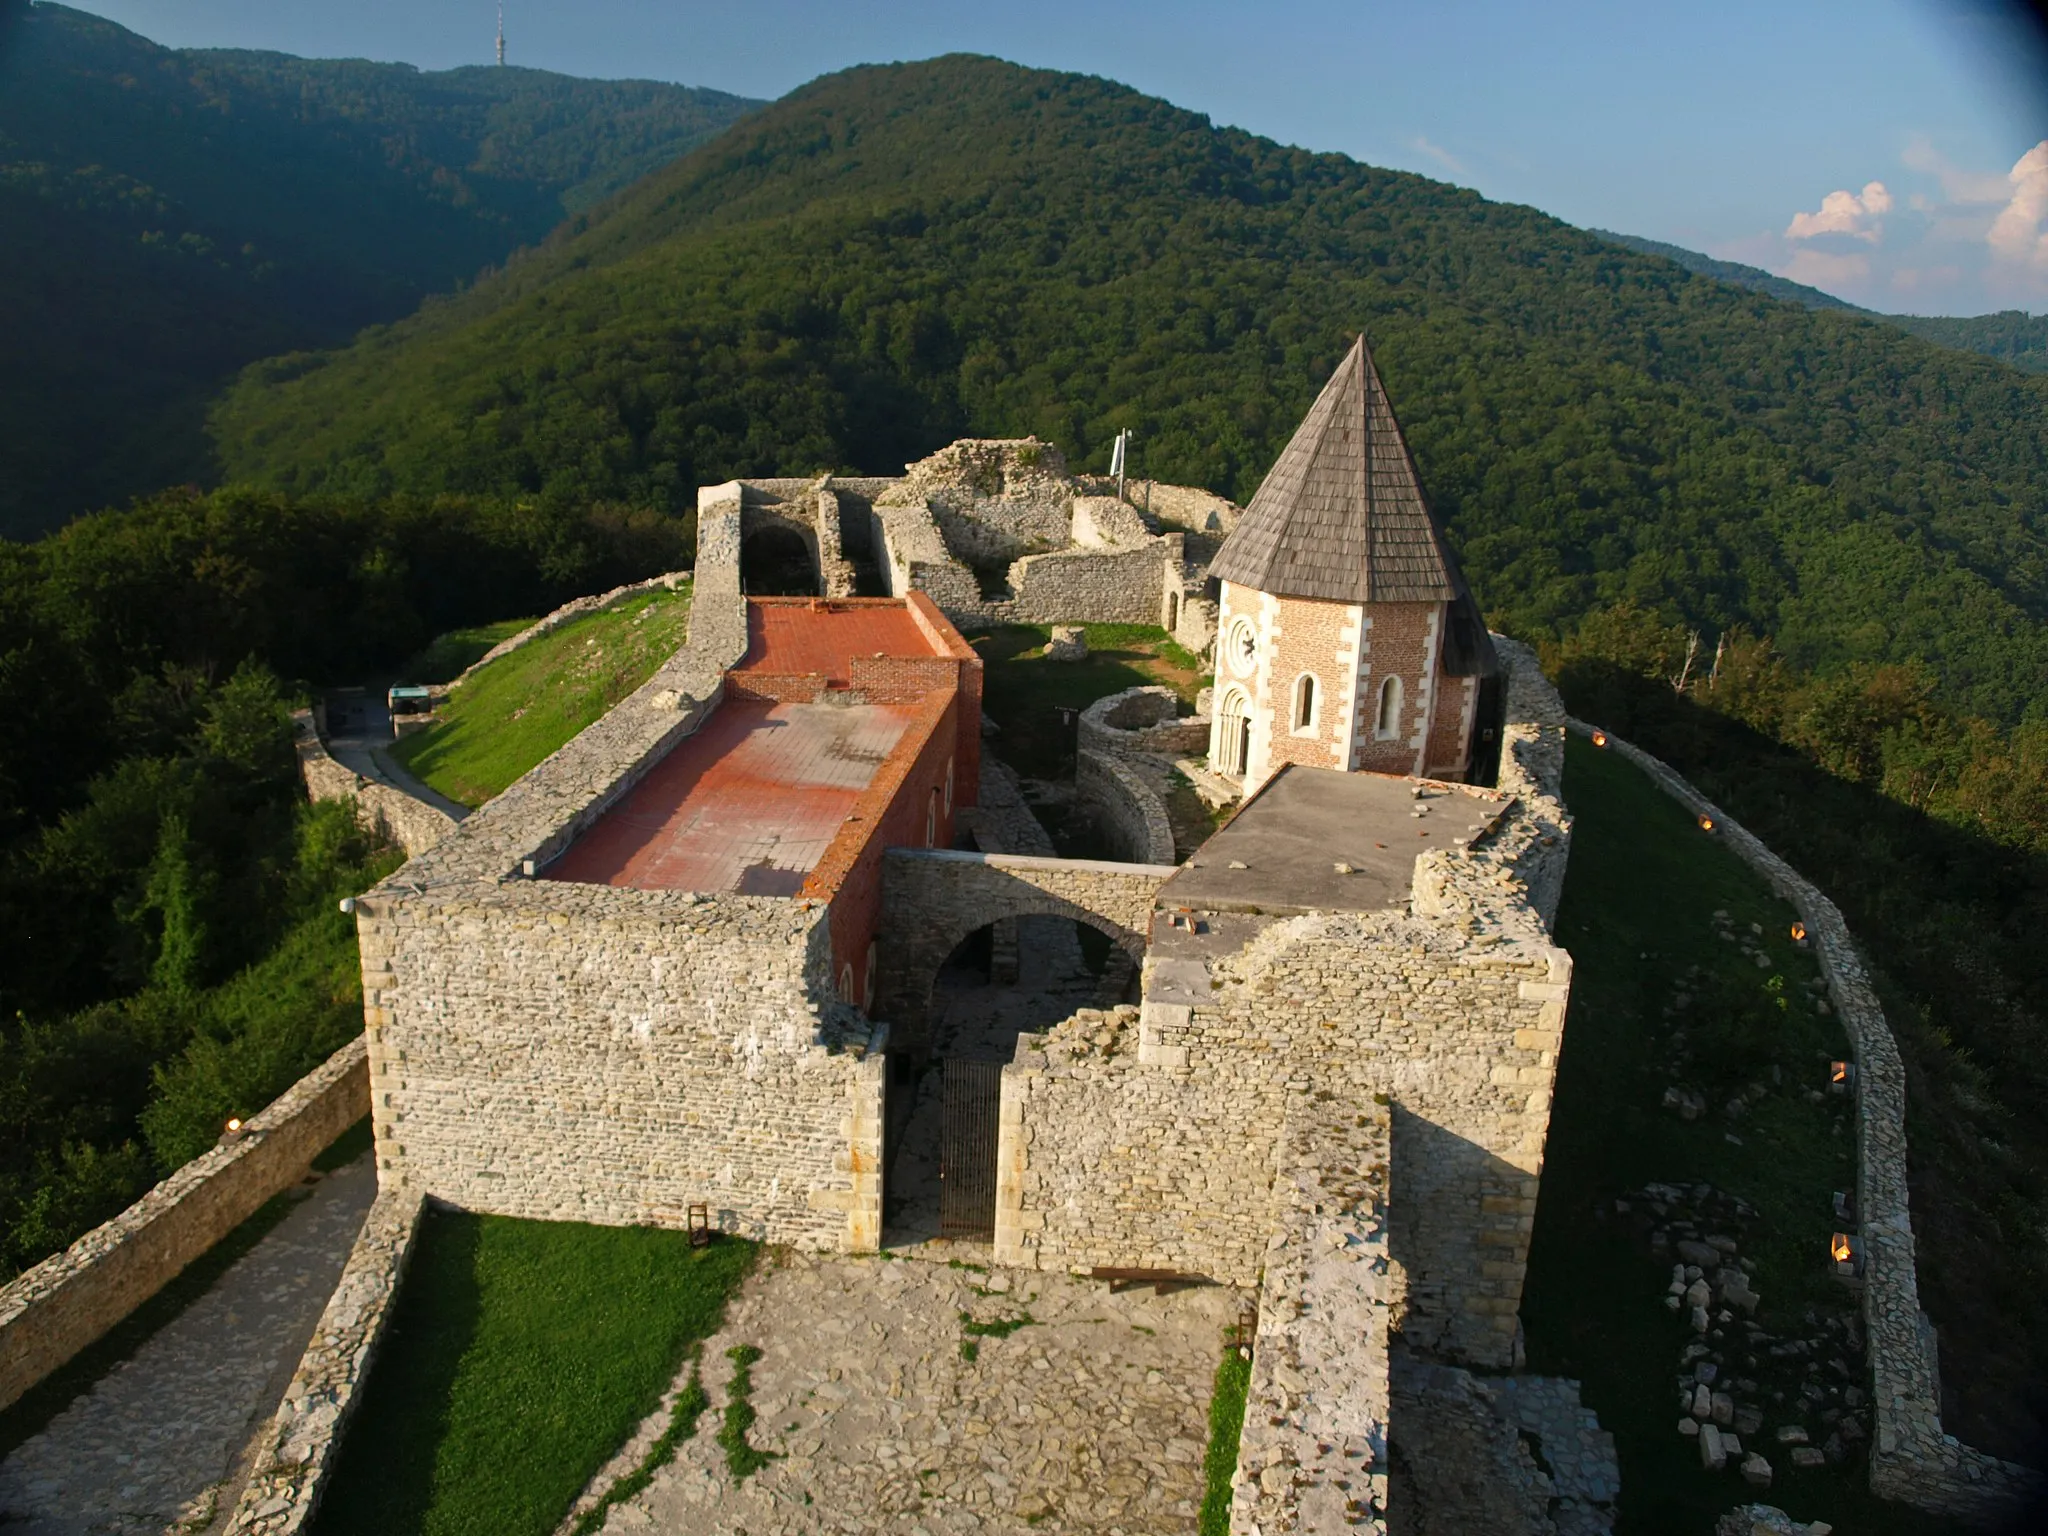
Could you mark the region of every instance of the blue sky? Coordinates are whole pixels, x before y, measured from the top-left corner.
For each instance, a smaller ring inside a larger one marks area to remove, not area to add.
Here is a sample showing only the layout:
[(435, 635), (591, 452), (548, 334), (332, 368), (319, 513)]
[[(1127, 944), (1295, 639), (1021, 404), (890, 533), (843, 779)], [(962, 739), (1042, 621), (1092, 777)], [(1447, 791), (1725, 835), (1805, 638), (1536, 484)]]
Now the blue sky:
[[(1653, 0), (1409, 0), (1136, 3), (1132, 0), (1003, 4), (770, 0), (715, 5), (696, 0), (506, 0), (510, 61), (582, 75), (653, 77), (770, 98), (833, 68), (962, 50), (1111, 76), (1212, 117), (1290, 143), (1429, 174), (1584, 225), (1641, 234), (1767, 267), (1879, 309), (1971, 314), (2005, 306), (2048, 311), (2048, 94), (2041, 57), (1988, 0), (1722, 0), (1713, 7)], [(359, 56), (440, 68), (490, 60), (495, 0), (87, 0), (87, 8), (170, 45), (271, 48), (311, 56)]]

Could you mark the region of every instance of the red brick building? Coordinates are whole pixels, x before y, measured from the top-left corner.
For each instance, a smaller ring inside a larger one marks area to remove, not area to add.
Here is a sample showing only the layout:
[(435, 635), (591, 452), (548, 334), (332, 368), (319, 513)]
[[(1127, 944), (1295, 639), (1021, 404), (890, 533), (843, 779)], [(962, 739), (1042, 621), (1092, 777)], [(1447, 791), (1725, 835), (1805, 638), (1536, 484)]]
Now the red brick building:
[(905, 599), (748, 598), (746, 658), (725, 673), (721, 699), (709, 719), (650, 770), (547, 869), (546, 878), (573, 882), (823, 901), (829, 904), (834, 973), (840, 999), (865, 1007), (872, 1001), (882, 853), (891, 846), (950, 848), (957, 810), (978, 795), (981, 661), (929, 598), (915, 591)]

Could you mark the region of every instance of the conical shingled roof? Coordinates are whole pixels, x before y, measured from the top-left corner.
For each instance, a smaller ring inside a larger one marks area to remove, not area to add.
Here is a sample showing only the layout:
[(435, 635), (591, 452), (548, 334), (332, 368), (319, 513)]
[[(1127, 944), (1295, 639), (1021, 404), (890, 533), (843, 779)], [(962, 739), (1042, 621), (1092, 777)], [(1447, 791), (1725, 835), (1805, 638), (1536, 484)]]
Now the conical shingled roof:
[(1362, 335), (1318, 397), (1213, 561), (1210, 574), (1265, 593), (1349, 603), (1453, 601), (1463, 596), (1463, 587), (1428, 509), (1413, 463)]

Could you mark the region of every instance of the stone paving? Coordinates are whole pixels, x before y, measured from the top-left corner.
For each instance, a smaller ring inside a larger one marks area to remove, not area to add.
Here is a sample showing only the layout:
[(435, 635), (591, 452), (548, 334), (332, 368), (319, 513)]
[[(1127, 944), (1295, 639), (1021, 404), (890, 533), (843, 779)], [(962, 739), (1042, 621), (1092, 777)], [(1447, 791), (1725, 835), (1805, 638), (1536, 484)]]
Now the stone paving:
[[(693, 1437), (639, 1495), (611, 1511), (606, 1532), (659, 1531), (665, 1536), (790, 1536), (887, 1530), (922, 1536), (1050, 1530), (1111, 1536), (1188, 1536), (1199, 1512), (1213, 1375), (1242, 1296), (1230, 1287), (1194, 1287), (1157, 1296), (1148, 1285), (1114, 1292), (1108, 1283), (1039, 1272), (983, 1272), (917, 1259), (769, 1256), (703, 1351), (703, 1380), (712, 1400)], [(736, 1487), (716, 1440), (733, 1368), (726, 1351), (741, 1344), (763, 1351), (752, 1369), (753, 1445), (781, 1457)], [(637, 1462), (665, 1419), (658, 1416), (593, 1484), (591, 1498)], [(1010, 1335), (976, 1337), (977, 1359), (963, 1359), (963, 1312), (978, 1322), (1033, 1319)]]
[(368, 1154), (318, 1180), (297, 1206), (199, 1298), (0, 1464), (0, 1525), (12, 1536), (127, 1536), (215, 1529), (231, 1506), (245, 1448), (278, 1404), (345, 1262), (377, 1187), (372, 1159)]

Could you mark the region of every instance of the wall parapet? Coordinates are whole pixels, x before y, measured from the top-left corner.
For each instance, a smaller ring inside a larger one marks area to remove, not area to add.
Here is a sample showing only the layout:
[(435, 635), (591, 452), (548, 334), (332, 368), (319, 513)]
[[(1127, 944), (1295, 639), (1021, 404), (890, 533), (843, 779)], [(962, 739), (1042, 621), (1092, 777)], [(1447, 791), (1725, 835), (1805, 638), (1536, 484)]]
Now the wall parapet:
[(345, 1428), (360, 1398), (385, 1330), (426, 1205), (420, 1194), (403, 1190), (381, 1193), (369, 1211), (339, 1279), (275, 1415), (262, 1431), (252, 1472), (226, 1528), (227, 1536), (293, 1536), (306, 1528), (316, 1513)]
[[(1994, 1524), (2024, 1502), (2048, 1496), (2048, 1477), (1965, 1445), (1940, 1427), (1938, 1366), (1931, 1331), (1918, 1304), (1915, 1246), (1911, 1222), (1905, 1125), (1906, 1081), (1902, 1059), (1860, 953), (1838, 908), (1830, 899), (1669, 765), (1633, 744), (1607, 734), (1607, 746), (1642, 770), (1661, 790), (1694, 814), (1712, 818), (1716, 835), (1799, 913), (1857, 1062), (1858, 1217), (1864, 1256), (1863, 1304), (1876, 1419), (1869, 1470), (1872, 1492), (1936, 1513), (1977, 1523)], [(1574, 718), (1569, 729), (1589, 738), (1595, 728)]]
[(315, 1157), (370, 1110), (365, 1041), (358, 1036), (244, 1124), (240, 1134), (185, 1164), (122, 1212), (0, 1289), (0, 1408), (4, 1408), (111, 1329), (275, 1195), (302, 1180)]
[(1389, 1373), (1390, 1261), (1387, 1249), (1391, 1122), (1386, 1105), (1302, 1097), (1293, 1105), (1281, 1140), (1272, 1232), (1265, 1256), (1251, 1377), (1239, 1445), (1230, 1527), (1233, 1536), (1285, 1531), (1386, 1531), (1390, 1389)]
[(302, 780), (311, 801), (352, 800), (372, 830), (403, 848), (409, 858), (429, 851), (448, 836), (459, 823), (437, 807), (391, 786), (363, 776), (332, 758), (318, 734), (310, 709), (293, 711), (295, 745)]

